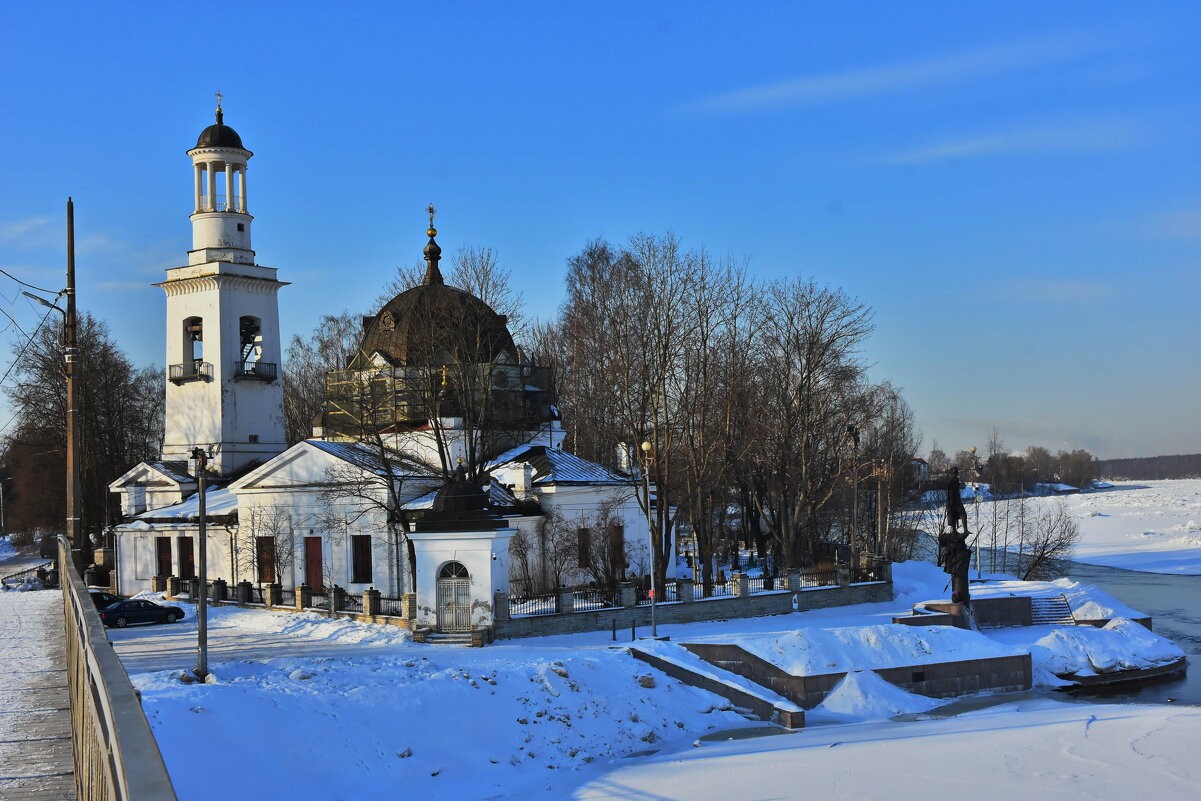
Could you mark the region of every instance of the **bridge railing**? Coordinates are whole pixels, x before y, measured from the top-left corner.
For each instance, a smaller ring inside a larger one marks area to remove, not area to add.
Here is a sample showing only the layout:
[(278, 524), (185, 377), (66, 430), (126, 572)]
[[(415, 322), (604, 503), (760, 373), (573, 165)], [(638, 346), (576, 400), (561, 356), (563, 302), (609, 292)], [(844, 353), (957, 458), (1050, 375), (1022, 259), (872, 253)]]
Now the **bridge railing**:
[(71, 559), (71, 550), (65, 538), (59, 537), (60, 582), (64, 598), (67, 670), (76, 789), (79, 801), (176, 801), (176, 796), (157, 744), (128, 675), (108, 640), (93, 603)]

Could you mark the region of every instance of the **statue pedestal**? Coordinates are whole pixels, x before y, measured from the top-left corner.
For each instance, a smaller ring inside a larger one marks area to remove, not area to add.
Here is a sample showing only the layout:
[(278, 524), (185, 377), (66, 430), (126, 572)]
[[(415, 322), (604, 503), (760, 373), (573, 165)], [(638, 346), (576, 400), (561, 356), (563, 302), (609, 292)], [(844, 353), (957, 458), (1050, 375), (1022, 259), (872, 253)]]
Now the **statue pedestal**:
[(952, 619), (952, 624), (956, 627), (967, 629), (974, 629), (968, 606), (962, 603), (948, 601), (946, 602), (927, 602), (922, 606), (932, 611), (942, 612), (951, 615)]

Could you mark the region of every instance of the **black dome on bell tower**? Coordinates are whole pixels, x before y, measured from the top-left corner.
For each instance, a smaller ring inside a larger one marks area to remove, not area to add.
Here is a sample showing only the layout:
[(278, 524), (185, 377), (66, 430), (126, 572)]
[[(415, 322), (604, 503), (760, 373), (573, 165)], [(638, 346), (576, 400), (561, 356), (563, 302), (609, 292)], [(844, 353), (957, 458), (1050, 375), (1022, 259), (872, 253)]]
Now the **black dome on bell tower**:
[(244, 149), (240, 135), (233, 129), (223, 123), (223, 112), (219, 105), (216, 112), (216, 122), (203, 130), (199, 136), (195, 147), (199, 148), (208, 147), (223, 147)]

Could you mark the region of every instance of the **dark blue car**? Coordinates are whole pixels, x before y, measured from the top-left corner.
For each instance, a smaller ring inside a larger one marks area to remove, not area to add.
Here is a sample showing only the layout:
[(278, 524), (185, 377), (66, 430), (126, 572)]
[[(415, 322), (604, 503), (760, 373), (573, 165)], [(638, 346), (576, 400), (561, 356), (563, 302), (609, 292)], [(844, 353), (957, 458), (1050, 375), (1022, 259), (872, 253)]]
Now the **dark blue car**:
[(173, 606), (162, 606), (146, 600), (132, 599), (114, 603), (99, 612), (100, 618), (106, 626), (121, 628), (133, 624), (161, 622), (170, 623), (183, 619), (184, 613), (181, 608)]

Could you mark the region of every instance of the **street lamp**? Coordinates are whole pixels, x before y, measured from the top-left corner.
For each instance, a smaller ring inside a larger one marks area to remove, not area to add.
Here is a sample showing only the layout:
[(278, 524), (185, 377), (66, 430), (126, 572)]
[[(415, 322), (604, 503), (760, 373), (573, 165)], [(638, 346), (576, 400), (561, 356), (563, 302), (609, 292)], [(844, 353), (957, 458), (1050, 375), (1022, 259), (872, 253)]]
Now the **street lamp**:
[(977, 447), (973, 445), (969, 448), (973, 464), (973, 483), (976, 531), (975, 538), (975, 554), (978, 580), (982, 579), (979, 517), (980, 505), (982, 501), (980, 478), (981, 472), (977, 455)]
[(650, 587), (651, 609), (651, 632), (652, 638), (657, 637), (656, 616), (656, 603), (657, 605), (655, 578), (656, 569), (655, 550), (655, 532), (656, 527), (651, 514), (649, 482), (649, 467), (650, 453), (652, 446), (649, 441), (643, 441), (640, 446), (644, 454), (643, 463), (643, 470), (645, 501), (645, 507), (648, 529), (648, 539), (650, 547)]
[(196, 476), (198, 484), (198, 554), (199, 564), (197, 582), (199, 587), (194, 600), (197, 604), (197, 626), (198, 630), (197, 663), (195, 674), (199, 679), (204, 680), (208, 674), (207, 667), (207, 537), (206, 514), (206, 470), (208, 455), (205, 449), (197, 447), (192, 450), (191, 457), (196, 463)]

